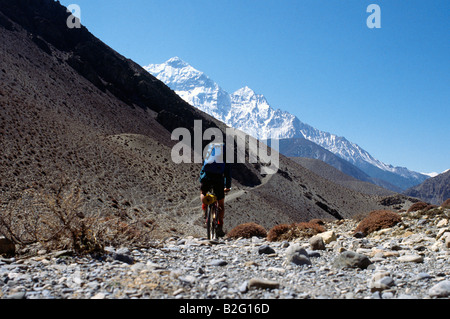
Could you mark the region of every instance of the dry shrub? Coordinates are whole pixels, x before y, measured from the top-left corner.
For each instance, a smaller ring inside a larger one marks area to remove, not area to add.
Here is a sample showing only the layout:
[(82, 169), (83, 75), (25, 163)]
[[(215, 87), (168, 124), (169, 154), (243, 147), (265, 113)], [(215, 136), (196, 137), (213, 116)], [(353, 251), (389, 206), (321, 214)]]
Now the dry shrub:
[(325, 231), (325, 228), (317, 221), (313, 221), (309, 222), (305, 222), (288, 224), (283, 224), (274, 226), (268, 233), (267, 238), (268, 241), (289, 241), (293, 240), (297, 238), (309, 238), (320, 233)]
[(450, 209), (450, 198), (448, 198), (448, 199), (444, 201), (441, 205), (442, 208)]
[(436, 212), (437, 205), (434, 205), (423, 202), (419, 202), (414, 204), (413, 204), (408, 211), (409, 212), (417, 212), (414, 216), (414, 217), (419, 218), (424, 215), (431, 216), (439, 215), (441, 213), (438, 209)]
[(358, 223), (362, 221), (363, 219), (367, 217), (367, 213), (357, 212), (359, 213), (355, 213), (351, 218), (353, 220)]
[(279, 224), (281, 225), (277, 225), (270, 229), (267, 235), (267, 240), (270, 241), (278, 241), (283, 240), (279, 238), (286, 236), (285, 235), (290, 231), (291, 225), (287, 224)]
[(430, 205), (424, 202), (418, 202), (411, 205), (412, 206), (408, 209), (407, 213), (412, 212), (426, 209), (426, 208)]
[(227, 236), (231, 238), (250, 238), (254, 236), (259, 237), (264, 237), (264, 239), (267, 235), (267, 231), (262, 226), (255, 223), (246, 223), (244, 224), (238, 225), (229, 232), (228, 232)]
[(122, 218), (113, 216), (105, 217), (96, 216), (87, 218), (83, 221), (86, 229), (88, 230), (89, 238), (95, 239), (93, 240), (99, 243), (102, 247), (109, 246), (119, 246), (124, 244), (129, 245), (135, 245), (139, 246), (151, 240), (150, 233), (155, 226), (154, 224), (148, 222), (137, 220), (130, 222), (123, 221)]
[(358, 225), (354, 232), (361, 232), (366, 235), (372, 232), (382, 229), (391, 227), (395, 225), (401, 221), (401, 216), (394, 212), (386, 210), (378, 210), (370, 212), (368, 216), (363, 219)]
[(80, 222), (84, 216), (80, 208), (81, 202), (81, 192), (74, 188), (68, 191), (61, 187), (54, 190), (54, 193), (44, 193), (31, 189), (25, 190), (13, 201), (2, 210), (0, 217), (0, 230), (15, 243), (25, 245), (39, 242), (45, 244), (52, 242), (58, 242), (61, 247), (68, 246), (68, 241), (72, 241), (74, 246), (76, 246), (77, 238), (79, 232), (83, 232)]
[(93, 213), (86, 217), (82, 196), (82, 191), (76, 186), (63, 182), (57, 187), (53, 188), (51, 192), (45, 193), (30, 189), (23, 192), (7, 205), (0, 208), (0, 232), (13, 242), (23, 246), (38, 243), (50, 250), (67, 249), (83, 254), (102, 252), (104, 247), (108, 245), (130, 244), (146, 240), (153, 226), (129, 215), (106, 217)]
[(319, 219), (313, 219), (309, 221), (309, 223), (316, 224), (322, 226), (326, 225), (325, 224), (325, 222), (323, 220)]

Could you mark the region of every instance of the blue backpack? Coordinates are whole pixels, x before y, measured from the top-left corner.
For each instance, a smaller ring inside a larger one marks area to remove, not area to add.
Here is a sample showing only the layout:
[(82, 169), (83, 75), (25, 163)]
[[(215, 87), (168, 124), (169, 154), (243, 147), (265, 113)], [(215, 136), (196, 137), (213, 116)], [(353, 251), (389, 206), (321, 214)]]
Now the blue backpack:
[(223, 174), (225, 170), (225, 143), (213, 143), (210, 144), (206, 155), (204, 160), (203, 169), (206, 173), (219, 174)]

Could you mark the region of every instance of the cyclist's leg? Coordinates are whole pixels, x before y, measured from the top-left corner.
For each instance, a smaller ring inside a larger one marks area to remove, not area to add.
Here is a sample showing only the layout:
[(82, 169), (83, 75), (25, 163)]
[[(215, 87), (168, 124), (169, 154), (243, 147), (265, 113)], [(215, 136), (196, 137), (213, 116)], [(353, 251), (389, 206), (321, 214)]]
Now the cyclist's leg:
[(220, 200), (218, 200), (219, 211), (218, 220), (219, 225), (223, 225), (224, 221), (225, 209), (224, 200), (225, 202), (224, 198)]
[(223, 184), (223, 180), (224, 179), (215, 181), (213, 186), (215, 194), (216, 194), (218, 202), (218, 206), (219, 210), (218, 215), (218, 228), (217, 232), (219, 237), (221, 237), (225, 235), (223, 231), (224, 220), (225, 210), (224, 199), (225, 197)]

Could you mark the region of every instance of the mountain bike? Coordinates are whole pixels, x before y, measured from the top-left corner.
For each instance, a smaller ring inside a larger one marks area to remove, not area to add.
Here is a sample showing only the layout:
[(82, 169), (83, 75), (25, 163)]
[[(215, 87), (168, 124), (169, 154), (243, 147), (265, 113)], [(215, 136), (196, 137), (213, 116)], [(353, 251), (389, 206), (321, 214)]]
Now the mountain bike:
[(217, 233), (219, 213), (219, 207), (217, 197), (213, 194), (208, 193), (204, 198), (203, 202), (207, 205), (206, 218), (207, 237), (209, 241), (210, 240), (217, 239)]

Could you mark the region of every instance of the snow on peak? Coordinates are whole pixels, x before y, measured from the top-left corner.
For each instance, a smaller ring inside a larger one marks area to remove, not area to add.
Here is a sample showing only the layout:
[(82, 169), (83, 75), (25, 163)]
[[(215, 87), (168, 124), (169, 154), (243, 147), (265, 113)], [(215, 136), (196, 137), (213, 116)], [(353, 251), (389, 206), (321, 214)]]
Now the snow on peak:
[(295, 116), (287, 112), (272, 108), (264, 96), (256, 93), (246, 85), (232, 94), (228, 93), (202, 72), (197, 70), (178, 57), (174, 57), (162, 64), (150, 65), (144, 68), (171, 88), (182, 98), (195, 107), (207, 113), (228, 125), (247, 133), (258, 139), (283, 138), (304, 138), (317, 144), (355, 165), (361, 168), (369, 165), (378, 169), (408, 178), (417, 178), (418, 173), (386, 164), (374, 158), (366, 151), (357, 145), (342, 137), (318, 130), (302, 122)]
[(435, 177), (441, 174), (444, 174), (448, 172), (449, 170), (450, 172), (450, 169), (447, 169), (440, 173), (435, 172), (429, 173), (422, 173), (420, 174), (426, 175), (430, 177)]
[(245, 96), (250, 97), (256, 95), (256, 94), (252, 89), (247, 86), (244, 86), (244, 87), (234, 92), (233, 95)]
[(182, 60), (182, 59), (178, 57), (174, 57), (170, 59), (165, 63), (168, 65), (175, 68), (181, 68), (189, 66), (189, 64)]
[(356, 156), (375, 161), (369, 154), (354, 144), (349, 142), (344, 138), (339, 138), (329, 133), (320, 131), (302, 122), (292, 114), (271, 107), (265, 97), (260, 94), (256, 94), (254, 90), (249, 87), (245, 86), (231, 94), (227, 93), (216, 83), (205, 75), (188, 64), (178, 57), (174, 57), (162, 64), (150, 65), (144, 68), (169, 86), (186, 101), (192, 105), (224, 122), (228, 125), (241, 130), (259, 139), (303, 137), (310, 140), (349, 160), (355, 161), (352, 157)]

